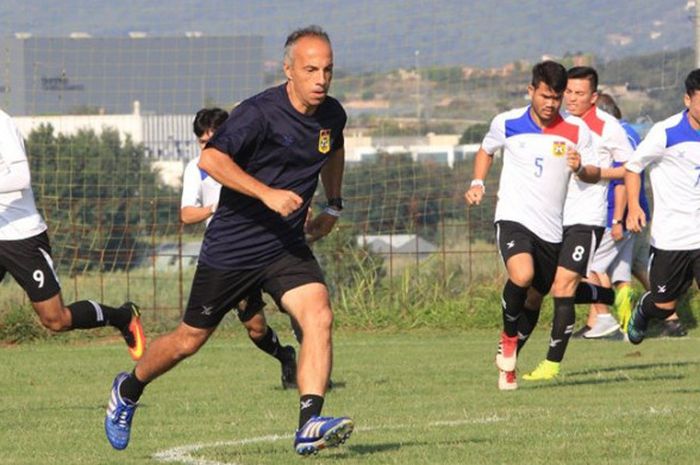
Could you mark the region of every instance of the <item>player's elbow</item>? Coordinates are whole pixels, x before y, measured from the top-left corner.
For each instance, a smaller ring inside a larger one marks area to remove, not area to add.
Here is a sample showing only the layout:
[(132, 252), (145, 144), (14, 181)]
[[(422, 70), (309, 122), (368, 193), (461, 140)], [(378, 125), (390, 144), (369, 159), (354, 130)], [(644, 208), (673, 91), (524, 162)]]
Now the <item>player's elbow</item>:
[(214, 165), (211, 154), (208, 150), (204, 150), (201, 155), (199, 161), (197, 165), (200, 169), (208, 173), (211, 173), (211, 171), (214, 167)]
[(196, 223), (196, 221), (191, 214), (189, 207), (183, 207), (180, 211), (180, 219), (182, 223), (187, 224), (191, 224)]
[(587, 165), (579, 176), (582, 181), (588, 183), (597, 183), (601, 178), (601, 168)]

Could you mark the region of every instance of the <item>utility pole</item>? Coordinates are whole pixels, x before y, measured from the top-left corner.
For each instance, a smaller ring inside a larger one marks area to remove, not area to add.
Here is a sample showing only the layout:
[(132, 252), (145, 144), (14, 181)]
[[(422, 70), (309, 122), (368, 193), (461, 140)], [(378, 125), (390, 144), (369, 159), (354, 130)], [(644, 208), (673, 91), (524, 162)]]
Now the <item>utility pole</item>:
[(414, 53), (415, 62), (416, 84), (416, 119), (417, 135), (421, 135), (421, 83), (420, 64), (419, 59), (420, 51), (416, 49)]

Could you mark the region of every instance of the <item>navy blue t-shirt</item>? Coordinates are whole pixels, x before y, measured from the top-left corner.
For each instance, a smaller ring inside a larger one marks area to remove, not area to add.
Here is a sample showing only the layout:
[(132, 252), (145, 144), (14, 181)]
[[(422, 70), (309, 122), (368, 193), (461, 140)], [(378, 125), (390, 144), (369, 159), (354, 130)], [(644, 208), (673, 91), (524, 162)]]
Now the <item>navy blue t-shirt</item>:
[(269, 187), (293, 191), (303, 199), (303, 206), (286, 218), (268, 208), (262, 201), (222, 186), (218, 208), (206, 230), (199, 260), (212, 268), (228, 270), (252, 269), (267, 265), (285, 250), (290, 250), (305, 243), (303, 228), (307, 212), (318, 183), (319, 173), (330, 154), (344, 146), (343, 131), (347, 117), (340, 103), (328, 96), (310, 117), (293, 109), (284, 84), (266, 90), (246, 100), (233, 110), (228, 119), (216, 132), (207, 145), (229, 155), (244, 171)]

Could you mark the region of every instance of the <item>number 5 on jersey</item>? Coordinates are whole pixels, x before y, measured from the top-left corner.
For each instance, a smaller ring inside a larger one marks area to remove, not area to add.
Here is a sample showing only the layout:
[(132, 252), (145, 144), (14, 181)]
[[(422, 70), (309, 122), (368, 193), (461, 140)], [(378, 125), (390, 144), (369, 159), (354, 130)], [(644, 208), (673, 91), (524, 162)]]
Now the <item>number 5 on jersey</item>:
[(543, 162), (544, 158), (542, 157), (538, 157), (534, 159), (534, 162), (536, 169), (535, 173), (534, 173), (536, 177), (541, 177), (543, 172)]

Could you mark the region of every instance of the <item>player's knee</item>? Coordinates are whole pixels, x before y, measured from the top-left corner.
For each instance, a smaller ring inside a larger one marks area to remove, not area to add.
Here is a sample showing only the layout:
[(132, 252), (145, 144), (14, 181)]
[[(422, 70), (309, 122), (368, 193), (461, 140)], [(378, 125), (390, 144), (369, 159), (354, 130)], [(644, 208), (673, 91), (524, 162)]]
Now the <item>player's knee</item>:
[(576, 290), (577, 284), (577, 280), (566, 277), (559, 279), (555, 279), (551, 291), (553, 297), (570, 297), (574, 295)]
[(40, 315), (40, 321), (43, 326), (47, 329), (53, 332), (61, 332), (70, 329), (70, 324), (62, 314), (50, 315)]
[(531, 286), (533, 281), (534, 276), (531, 270), (515, 270), (509, 272), (509, 279), (516, 285), (522, 288), (527, 288)]
[(309, 310), (304, 318), (304, 323), (301, 327), (305, 335), (307, 332), (324, 333), (330, 333), (333, 322), (333, 314), (329, 305), (320, 305)]
[(263, 339), (267, 332), (267, 325), (258, 325), (253, 324), (249, 325), (245, 325), (248, 332), (249, 338), (255, 341), (259, 341)]

